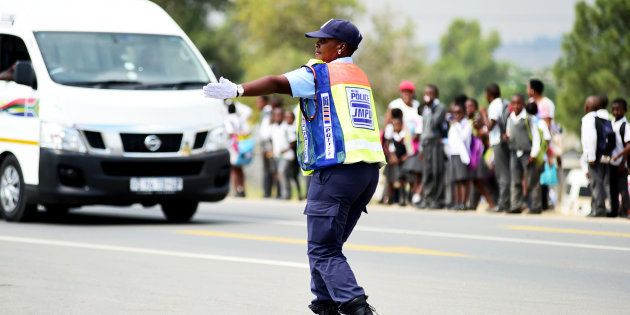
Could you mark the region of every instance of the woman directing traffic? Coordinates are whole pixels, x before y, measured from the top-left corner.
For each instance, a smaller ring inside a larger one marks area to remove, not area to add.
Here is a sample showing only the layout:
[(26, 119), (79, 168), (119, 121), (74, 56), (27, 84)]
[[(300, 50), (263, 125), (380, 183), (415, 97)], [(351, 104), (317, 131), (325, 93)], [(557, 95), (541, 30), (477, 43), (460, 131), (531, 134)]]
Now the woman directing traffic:
[(373, 308), (368, 304), (364, 289), (359, 285), (342, 251), (343, 245), (350, 235), (373, 195), (378, 182), (379, 168), (385, 165), (385, 158), (380, 141), (377, 117), (371, 87), (366, 74), (353, 62), (352, 57), (362, 39), (359, 29), (349, 21), (332, 18), (317, 31), (306, 33), (305, 37), (318, 39), (315, 45), (315, 57), (302, 67), (282, 75), (268, 76), (238, 85), (222, 78), (216, 83), (210, 83), (203, 88), (205, 96), (219, 99), (280, 93), (300, 97), (300, 111), (298, 116), (297, 145), (297, 155), (300, 166), (304, 173), (313, 175), (307, 196), (307, 202), (304, 213), (307, 217), (308, 241), (308, 254), (311, 277), (311, 291), (316, 296), (309, 307), (315, 314), (373, 314)]

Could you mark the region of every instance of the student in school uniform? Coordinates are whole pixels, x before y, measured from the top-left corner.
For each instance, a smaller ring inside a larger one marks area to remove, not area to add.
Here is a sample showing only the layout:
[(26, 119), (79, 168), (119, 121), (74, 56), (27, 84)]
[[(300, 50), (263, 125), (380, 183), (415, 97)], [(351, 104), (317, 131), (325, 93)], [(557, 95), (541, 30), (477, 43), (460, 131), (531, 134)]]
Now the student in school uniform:
[(412, 195), (411, 202), (415, 204), (420, 202), (420, 198), (422, 166), (419, 154), (420, 144), (420, 135), (422, 134), (423, 122), (422, 117), (419, 113), (420, 102), (416, 98), (415, 94), (416, 90), (414, 84), (404, 79), (399, 85), (400, 97), (390, 102), (385, 116), (386, 124), (391, 122), (393, 109), (399, 109), (402, 113), (402, 120), (406, 134), (405, 141), (408, 157), (403, 166), (402, 170), (405, 175), (410, 186), (408, 194)]
[(392, 114), (391, 123), (386, 125), (384, 133), (385, 145), (387, 150), (386, 153), (388, 156), (388, 164), (385, 169), (385, 175), (387, 179), (387, 186), (389, 198), (388, 203), (392, 203), (396, 199), (401, 206), (405, 206), (407, 201), (406, 191), (405, 189), (406, 179), (402, 169), (408, 155), (407, 148), (405, 143), (406, 133), (404, 126), (402, 115), (398, 114), (399, 109), (393, 109)]
[[(295, 157), (297, 150), (297, 138), (294, 136), (296, 133), (295, 115), (293, 111), (286, 110), (284, 116), (284, 122), (286, 130), (287, 137), (290, 143), (290, 151), (291, 156), (289, 160), (289, 165), (287, 174), (288, 178), (287, 183), (288, 181), (290, 187), (294, 184), (296, 188), (297, 192), (298, 200), (302, 200), (303, 197), (302, 192), (300, 180), (301, 172), (298, 161)], [(288, 157), (288, 153), (284, 155)]]
[(423, 125), (421, 138), (422, 176), (422, 190), (423, 198), (417, 208), (443, 209), (444, 205), (444, 189), (445, 153), (443, 140), (448, 129), (446, 119), (446, 110), (439, 100), (439, 91), (437, 86), (430, 84), (425, 87), (423, 99), (424, 104), (419, 110), (423, 119)]
[[(612, 153), (614, 157), (611, 159), (609, 172), (610, 178), (611, 210), (608, 214), (609, 217), (622, 217), (627, 218), (629, 214), (628, 211), (630, 208), (630, 197), (628, 191), (628, 173), (627, 162), (628, 156), (624, 151), (630, 151), (630, 125), (625, 116), (627, 109), (627, 103), (623, 98), (619, 98), (612, 101), (612, 114), (614, 118), (612, 125), (616, 140), (615, 147)], [(621, 198), (621, 204), (618, 202)]]
[(607, 196), (606, 188), (609, 186), (609, 167), (602, 158), (601, 153), (597, 149), (598, 138), (597, 129), (597, 122), (598, 118), (602, 121), (609, 120), (609, 114), (606, 109), (607, 105), (607, 98), (593, 95), (588, 97), (585, 102), (584, 108), (586, 113), (581, 120), (581, 138), (583, 153), (582, 160), (587, 163), (589, 185), (592, 193), (591, 210), (589, 217), (605, 217), (607, 213), (605, 203)]
[(483, 123), (481, 115), (479, 112), (479, 106), (477, 100), (473, 98), (468, 98), (465, 104), (467, 119), (472, 128), (472, 141), (477, 137), (484, 148), (480, 156), (476, 157), (471, 155), (471, 165), (475, 157), (479, 159), (476, 164), (476, 167), (472, 168), (470, 173), (472, 186), (471, 192), (469, 195), (469, 209), (475, 211), (482, 195), (488, 204), (489, 209), (496, 209), (495, 199), (491, 192), (490, 186), (493, 186), (494, 179), (483, 158), (487, 147), (488, 130), (486, 125)]
[(465, 107), (459, 102), (455, 102), (451, 108), (451, 122), (448, 133), (449, 172), (453, 188), (453, 210), (466, 210), (466, 205), (469, 193), (468, 190), (469, 186), (470, 174), (468, 166), (470, 162), (470, 155), (469, 151), (472, 134), (472, 128), (465, 116)]
[(273, 158), (276, 172), (275, 175), (280, 187), (279, 194), (279, 199), (290, 199), (291, 195), (291, 188), (290, 184), (291, 176), (291, 169), (293, 161), (296, 157), (291, 145), (293, 142), (297, 141), (295, 131), (291, 132), (290, 133), (288, 124), (284, 122), (285, 111), (282, 108), (278, 107), (273, 109), (272, 116), (272, 124), (270, 127), (273, 151)]
[(495, 212), (506, 211), (510, 209), (510, 186), (511, 181), (510, 162), (510, 151), (508, 145), (504, 136), (506, 131), (505, 129), (507, 117), (509, 112), (508, 108), (504, 105), (501, 96), (500, 87), (495, 83), (486, 86), (486, 98), (489, 103), (487, 110), (481, 112), (485, 123), (489, 131), (489, 143), (493, 151), (494, 161), (494, 172), (499, 189), (497, 204), (496, 208), (489, 210)]
[(527, 204), (523, 195), (523, 181), (525, 178), (527, 196), (530, 200), (529, 207), (529, 213), (534, 214), (541, 214), (541, 206), (539, 175), (540, 171), (536, 163), (536, 157), (540, 150), (540, 134), (537, 127), (532, 118), (525, 110), (525, 100), (523, 94), (517, 94), (512, 97), (511, 102), (513, 111), (510, 115), (507, 122), (506, 135), (509, 143), (510, 153), (510, 166), (512, 182), (511, 189), (511, 208), (506, 212), (511, 213), (521, 213)]

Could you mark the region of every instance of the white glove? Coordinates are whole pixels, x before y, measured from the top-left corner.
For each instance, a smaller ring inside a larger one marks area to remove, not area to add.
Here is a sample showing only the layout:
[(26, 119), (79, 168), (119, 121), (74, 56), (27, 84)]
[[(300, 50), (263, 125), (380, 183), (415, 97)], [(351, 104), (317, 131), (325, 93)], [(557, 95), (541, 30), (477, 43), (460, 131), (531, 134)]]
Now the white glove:
[(233, 98), (237, 97), (237, 85), (225, 78), (221, 77), (218, 83), (208, 83), (203, 89), (204, 96), (209, 98), (224, 99)]

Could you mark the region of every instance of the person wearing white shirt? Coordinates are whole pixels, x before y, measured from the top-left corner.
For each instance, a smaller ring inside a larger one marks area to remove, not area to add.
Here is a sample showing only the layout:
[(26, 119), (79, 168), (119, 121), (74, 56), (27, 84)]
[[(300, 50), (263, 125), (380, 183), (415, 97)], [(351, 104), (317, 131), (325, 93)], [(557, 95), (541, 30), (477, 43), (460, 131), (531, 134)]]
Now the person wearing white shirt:
[(296, 134), (295, 129), (291, 128), (288, 124), (284, 122), (284, 110), (281, 108), (274, 108), (272, 115), (272, 123), (270, 127), (270, 131), (273, 149), (273, 158), (275, 165), (276, 177), (280, 186), (279, 197), (282, 199), (290, 199), (291, 192), (290, 185), (290, 174), (292, 163), (295, 158), (295, 154), (292, 149), (291, 144), (296, 141)]
[(586, 99), (584, 107), (586, 112), (581, 121), (581, 138), (583, 154), (582, 160), (588, 163), (587, 170), (588, 168), (589, 185), (592, 193), (591, 210), (590, 217), (601, 217), (606, 216), (606, 208), (605, 203), (607, 195), (605, 186), (609, 185), (609, 170), (608, 165), (604, 164), (598, 156), (597, 149), (597, 143), (596, 118), (609, 119), (609, 115), (606, 109), (606, 102), (604, 97), (596, 96), (590, 96)]
[[(538, 79), (530, 79), (528, 83), (527, 90), (528, 95), (530, 98), (528, 103), (535, 103), (537, 110), (536, 114), (531, 114), (536, 116), (540, 121), (541, 129), (545, 134), (545, 138), (547, 141), (547, 133), (549, 137), (548, 144), (549, 149), (546, 153), (546, 162), (550, 164), (550, 165), (556, 163), (561, 164), (561, 151), (562, 153), (561, 143), (558, 141), (552, 143), (551, 140), (552, 136), (550, 131), (553, 130), (557, 140), (561, 138), (558, 126), (554, 123), (555, 111), (555, 104), (547, 97), (543, 95), (544, 89), (544, 83)], [(542, 207), (544, 210), (549, 208), (549, 199), (550, 187), (546, 185), (541, 185)], [(543, 122), (546, 126), (542, 127)]]
[[(287, 172), (287, 176), (290, 189), (292, 185), (291, 182), (294, 182), (297, 192), (298, 200), (302, 200), (303, 196), (301, 186), (301, 170), (298, 161), (296, 157), (297, 147), (297, 127), (296, 116), (295, 111), (287, 110), (284, 115), (284, 122), (286, 126), (287, 130), (287, 137), (290, 144), (291, 152), (291, 160), (289, 168), (289, 172)], [(297, 109), (299, 111), (299, 104)]]
[[(392, 101), (388, 104), (388, 113), (391, 117), (391, 109), (397, 108), (401, 110), (403, 114), (403, 123), (407, 131), (411, 137), (411, 141), (417, 143), (419, 139), (418, 135), (420, 135), (422, 127), (421, 117), (418, 112), (418, 109), (420, 105), (419, 101), (414, 98), (415, 87), (411, 81), (402, 81), (399, 86), (400, 93), (400, 97)], [(415, 145), (408, 149), (417, 149), (417, 144)], [(420, 128), (420, 132), (416, 130)]]
[(392, 204), (397, 194), (399, 205), (405, 206), (407, 201), (405, 175), (403, 172), (403, 166), (407, 158), (407, 147), (405, 144), (406, 132), (399, 109), (394, 109), (391, 121), (385, 128), (384, 133), (385, 147), (388, 158), (388, 164), (385, 168), (384, 173), (387, 179), (387, 187), (388, 203)]
[(485, 92), (489, 105), (486, 113), (482, 112), (486, 125), (489, 130), (489, 143), (492, 148), (494, 156), (494, 171), (499, 187), (499, 194), (497, 204), (497, 212), (506, 211), (510, 209), (510, 152), (506, 141), (502, 139), (505, 132), (505, 125), (507, 109), (502, 100), (499, 86), (493, 83), (487, 86)]
[(530, 199), (530, 203), (529, 212), (533, 214), (541, 214), (541, 203), (539, 177), (540, 171), (536, 164), (536, 157), (540, 150), (540, 135), (532, 117), (524, 109), (525, 96), (517, 94), (512, 97), (511, 102), (513, 111), (510, 115), (507, 122), (506, 134), (508, 139), (511, 157), (510, 166), (512, 182), (511, 189), (511, 207), (508, 213), (521, 213), (527, 204), (524, 199), (523, 192), (523, 180), (526, 179), (526, 186), (527, 195)]
[[(388, 111), (386, 117), (386, 121), (390, 121), (392, 117), (391, 112), (395, 109), (399, 109), (402, 113), (402, 121), (407, 135), (405, 142), (409, 156), (404, 165), (402, 171), (410, 175), (410, 194), (412, 194), (412, 203), (416, 204), (420, 202), (420, 190), (422, 167), (422, 163), (419, 152), (420, 148), (420, 139), (423, 127), (423, 121), (422, 117), (419, 113), (420, 102), (415, 99), (415, 86), (411, 81), (403, 80), (399, 85), (400, 97), (392, 101), (388, 105)], [(391, 125), (386, 123), (387, 127)]]
[(549, 129), (555, 116), (555, 104), (550, 99), (543, 95), (544, 89), (544, 85), (542, 81), (538, 79), (531, 79), (528, 83), (528, 87), (527, 91), (530, 98), (530, 102), (533, 102), (537, 104), (538, 111), (536, 115), (539, 118), (545, 121)]
[(225, 129), (230, 139), (228, 147), (228, 150), (230, 154), (230, 163), (232, 164), (231, 173), (232, 182), (236, 197), (245, 197), (245, 176), (243, 171), (242, 164), (239, 164), (239, 146), (238, 148), (239, 137), (249, 134), (249, 127), (247, 123), (239, 113), (237, 103), (230, 99), (225, 100), (227, 115), (224, 124)]
[(259, 139), (263, 163), (263, 194), (264, 198), (270, 198), (271, 196), (273, 180), (273, 173), (271, 168), (272, 158), (272, 148), (270, 136), (270, 130), (272, 106), (268, 103), (270, 99), (268, 95), (265, 95), (256, 97), (256, 105), (260, 112)]
[[(611, 160), (609, 173), (610, 177), (611, 210), (608, 214), (609, 217), (628, 217), (628, 211), (630, 208), (630, 197), (628, 191), (628, 183), (627, 176), (628, 172), (627, 165), (627, 157), (623, 155), (626, 148), (630, 149), (630, 125), (625, 116), (627, 109), (627, 104), (624, 99), (619, 98), (612, 101), (612, 114), (615, 120), (612, 124), (613, 130), (615, 132), (616, 142), (615, 148), (612, 153), (613, 158)], [(621, 198), (621, 205), (618, 203)]]
[(468, 190), (469, 187), (468, 182), (470, 178), (470, 173), (468, 166), (470, 163), (470, 154), (469, 150), (472, 136), (472, 127), (465, 118), (465, 107), (461, 104), (455, 103), (451, 108), (451, 112), (453, 120), (450, 125), (448, 133), (448, 141), (449, 169), (451, 181), (454, 186), (454, 210), (465, 210), (469, 193)]

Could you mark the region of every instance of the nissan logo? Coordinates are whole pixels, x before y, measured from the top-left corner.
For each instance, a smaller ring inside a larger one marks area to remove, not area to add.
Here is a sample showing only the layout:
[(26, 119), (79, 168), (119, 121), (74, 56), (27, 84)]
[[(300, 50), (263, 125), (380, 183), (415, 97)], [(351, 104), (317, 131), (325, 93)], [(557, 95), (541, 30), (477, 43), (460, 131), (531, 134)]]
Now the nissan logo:
[(149, 151), (154, 152), (160, 149), (162, 142), (158, 136), (156, 135), (149, 135), (145, 138), (144, 143), (145, 146)]

